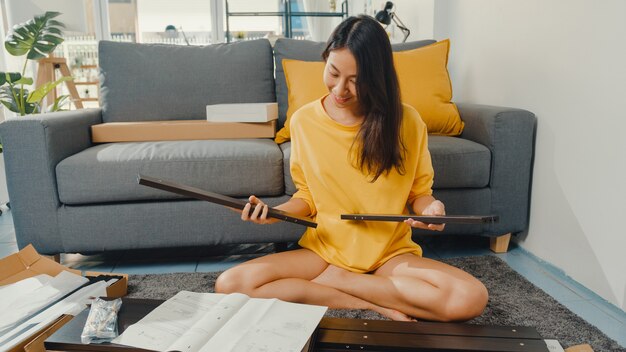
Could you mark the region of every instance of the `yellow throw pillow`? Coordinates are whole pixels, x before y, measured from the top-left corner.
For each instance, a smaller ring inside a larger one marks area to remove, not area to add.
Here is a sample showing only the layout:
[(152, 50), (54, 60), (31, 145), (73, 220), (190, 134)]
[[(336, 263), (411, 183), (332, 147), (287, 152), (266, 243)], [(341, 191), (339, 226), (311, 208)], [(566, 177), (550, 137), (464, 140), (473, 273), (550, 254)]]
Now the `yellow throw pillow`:
[(286, 115), (286, 120), (283, 128), (276, 133), (275, 142), (280, 144), (290, 140), (289, 122), (291, 115), (301, 107), (325, 95), (328, 91), (323, 81), (323, 73), (326, 62), (316, 62), (282, 59), (282, 65), (284, 70), (288, 94), (288, 109)]
[[(450, 43), (448, 39), (433, 44), (412, 50), (394, 52), (394, 62), (400, 86), (402, 101), (414, 107), (420, 114), (427, 126), (428, 132), (432, 134), (452, 136), (460, 135), (463, 130), (464, 126), (455, 104), (451, 102), (452, 94), (452, 88), (447, 66)], [(275, 141), (280, 144), (290, 140), (289, 122), (292, 114), (302, 106), (321, 97), (327, 93), (327, 89), (323, 81), (324, 62), (312, 62), (284, 59), (282, 60), (288, 91), (288, 108), (285, 125), (276, 135)]]
[(460, 135), (464, 128), (464, 124), (460, 117), (459, 113), (455, 104), (451, 102), (452, 96), (452, 88), (447, 66), (450, 41), (444, 40), (433, 44), (412, 50), (394, 52), (394, 63), (398, 77), (402, 99), (402, 101), (414, 107), (420, 114), (427, 126), (429, 134), (452, 136)]

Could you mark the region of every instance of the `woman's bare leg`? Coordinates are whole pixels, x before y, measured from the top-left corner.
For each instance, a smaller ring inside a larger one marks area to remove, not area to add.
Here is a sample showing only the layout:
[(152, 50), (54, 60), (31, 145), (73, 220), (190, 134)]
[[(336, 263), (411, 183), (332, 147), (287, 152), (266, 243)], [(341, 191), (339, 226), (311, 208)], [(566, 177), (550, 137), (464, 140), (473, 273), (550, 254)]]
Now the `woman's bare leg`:
[(369, 302), (333, 288), (310, 281), (317, 277), (327, 268), (328, 264), (312, 251), (305, 249), (297, 250), (272, 254), (249, 261), (232, 268), (220, 275), (216, 282), (215, 291), (221, 293), (242, 292), (252, 297), (263, 298), (278, 298), (286, 301), (327, 306), (331, 308), (362, 309), (371, 309), (395, 320), (412, 320), (406, 314)]
[(481, 314), (486, 305), (488, 296), (487, 291), (483, 284), (468, 273), (444, 263), (410, 254), (404, 254), (393, 258), (378, 269), (372, 274), (356, 274), (331, 265), (319, 276), (312, 281), (335, 288), (341, 291), (370, 302), (397, 310), (413, 317), (431, 320), (446, 321), (467, 320)]

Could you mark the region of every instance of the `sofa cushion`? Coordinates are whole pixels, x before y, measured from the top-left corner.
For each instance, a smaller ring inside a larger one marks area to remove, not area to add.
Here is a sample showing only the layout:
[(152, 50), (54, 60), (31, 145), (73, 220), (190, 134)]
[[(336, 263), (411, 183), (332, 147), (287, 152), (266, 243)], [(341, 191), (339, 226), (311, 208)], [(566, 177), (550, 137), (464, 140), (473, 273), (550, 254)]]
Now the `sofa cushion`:
[[(283, 127), (286, 120), (286, 116), (288, 107), (288, 92), (282, 62), (282, 58), (304, 61), (323, 61), (321, 55), (326, 46), (326, 43), (292, 39), (286, 38), (279, 38), (274, 45), (275, 73), (276, 79), (276, 96), (279, 108), (279, 129)], [(428, 45), (437, 42), (434, 40), (423, 40), (405, 43), (392, 44), (392, 51), (401, 51), (414, 49)]]
[(282, 62), (283, 58), (304, 61), (322, 61), (322, 53), (327, 43), (322, 42), (318, 42), (285, 38), (280, 38), (275, 42), (274, 49), (275, 71), (275, 81), (276, 96), (279, 108), (279, 122), (278, 129), (282, 128), (286, 120), (286, 116), (288, 107), (288, 90)]
[(325, 67), (325, 62), (315, 62), (286, 59), (282, 59), (283, 69), (287, 86), (288, 94), (288, 102), (287, 117), (284, 125), (276, 134), (274, 141), (279, 144), (290, 140), (290, 120), (295, 111), (307, 104), (322, 97), (328, 93), (328, 89), (323, 80), (323, 74)]
[(220, 193), (231, 196), (247, 196), (251, 194), (259, 196), (274, 196), (283, 194), (283, 156), (280, 149), (271, 139), (250, 139), (248, 140), (206, 140), (118, 143), (102, 144), (87, 149), (63, 160), (58, 164), (56, 170), (59, 199), (66, 204), (79, 204), (180, 198), (180, 196), (137, 184), (137, 174), (161, 178)]
[(297, 190), (294, 183), (290, 173), (290, 146), (291, 142), (289, 141), (281, 144), (280, 143), (280, 147), (283, 154), (284, 181), (285, 191), (286, 195), (293, 195)]
[(429, 149), (431, 156), (435, 175), (433, 189), (460, 188), (479, 188), (489, 186), (491, 168), (491, 151), (485, 146), (469, 140), (456, 137), (429, 135)]
[[(491, 152), (487, 147), (472, 141), (456, 137), (439, 136), (429, 135), (429, 149), (431, 156), (435, 175), (433, 189), (472, 188), (480, 188), (485, 187), (489, 184), (491, 165)], [(292, 196), (296, 190), (291, 177), (289, 167), (290, 141), (279, 145), (284, 154), (285, 189), (285, 193)]]
[(104, 122), (206, 119), (206, 105), (224, 103), (240, 103), (275, 102), (272, 47), (267, 39), (204, 46), (191, 46), (126, 43), (99, 41), (100, 89), (101, 102)]
[(394, 53), (394, 63), (398, 76), (399, 84), (403, 102), (412, 106), (418, 111), (428, 128), (428, 133), (437, 135), (456, 136), (460, 135), (464, 126), (456, 106), (452, 101), (452, 86), (447, 67), (450, 43), (447, 39), (421, 48)]

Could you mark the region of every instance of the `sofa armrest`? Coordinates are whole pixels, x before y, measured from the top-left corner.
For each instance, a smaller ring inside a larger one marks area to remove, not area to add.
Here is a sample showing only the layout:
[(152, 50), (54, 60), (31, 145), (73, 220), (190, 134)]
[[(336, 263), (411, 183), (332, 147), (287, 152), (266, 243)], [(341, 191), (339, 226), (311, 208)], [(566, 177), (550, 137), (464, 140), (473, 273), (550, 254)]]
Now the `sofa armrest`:
[(102, 109), (86, 109), (34, 115), (7, 120), (0, 124), (0, 137), (3, 145), (6, 177), (18, 244), (21, 248), (31, 243), (43, 253), (48, 254), (59, 253), (63, 251), (57, 220), (57, 209), (61, 204), (58, 197), (55, 168), (60, 161), (91, 146), (91, 126), (102, 122)]
[(526, 110), (464, 103), (457, 104), (461, 117), (465, 124), (464, 131), (460, 137), (485, 145), (491, 152), (491, 170), (490, 174), (491, 208), (494, 214), (500, 215), (500, 222), (493, 227), (492, 234), (497, 235), (510, 232), (518, 232), (527, 229), (530, 200), (530, 190), (533, 162), (536, 127), (536, 118), (534, 114)]

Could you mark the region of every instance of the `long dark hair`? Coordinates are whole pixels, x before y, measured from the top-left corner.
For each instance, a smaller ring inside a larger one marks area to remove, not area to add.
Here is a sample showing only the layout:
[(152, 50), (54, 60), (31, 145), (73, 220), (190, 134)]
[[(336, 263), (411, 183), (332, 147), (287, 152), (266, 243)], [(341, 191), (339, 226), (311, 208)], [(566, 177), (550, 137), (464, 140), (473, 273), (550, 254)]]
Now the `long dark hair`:
[(322, 56), (325, 61), (332, 50), (347, 48), (355, 58), (357, 65), (356, 91), (361, 111), (365, 112), (365, 117), (352, 147), (357, 146), (357, 151), (349, 154), (356, 156), (356, 167), (369, 175), (373, 176), (372, 182), (376, 181), (383, 173), (388, 174), (394, 166), (400, 174), (404, 174), (404, 158), (406, 150), (400, 134), (403, 113), (398, 80), (394, 66), (391, 46), (387, 34), (379, 23), (370, 16), (361, 15), (347, 18), (335, 28), (328, 41)]

